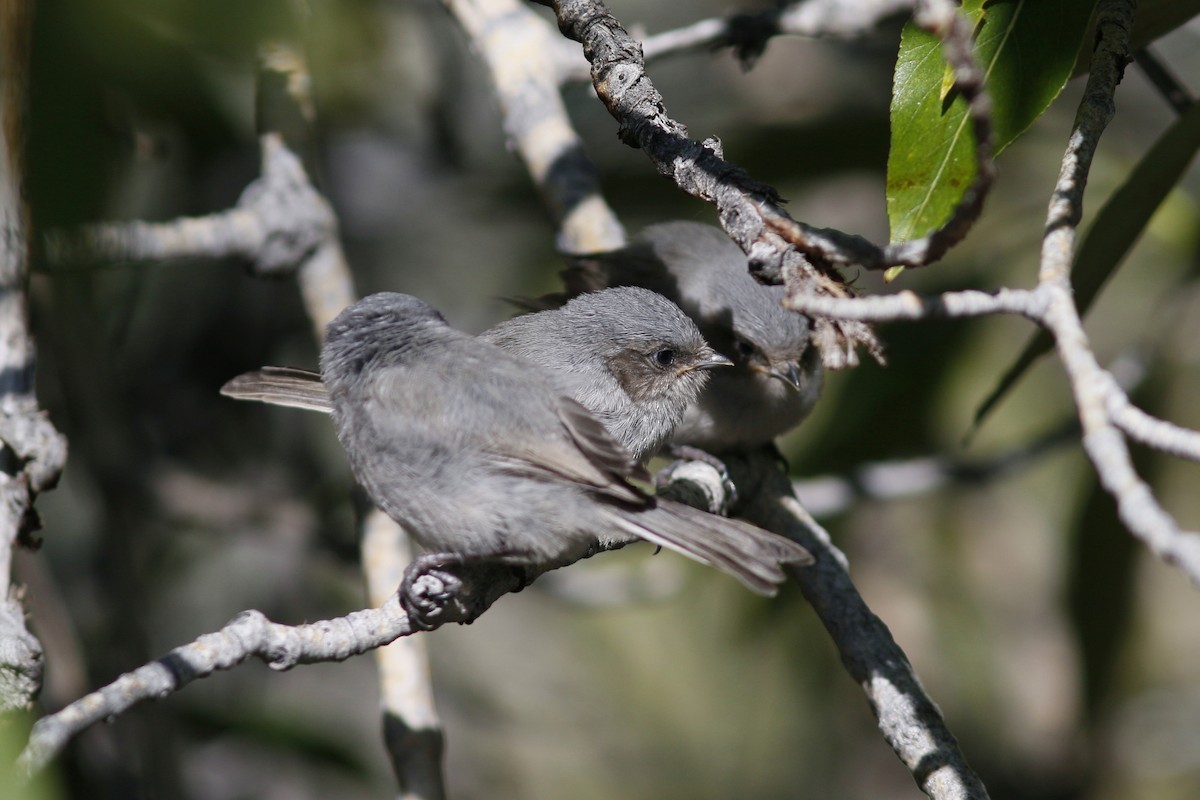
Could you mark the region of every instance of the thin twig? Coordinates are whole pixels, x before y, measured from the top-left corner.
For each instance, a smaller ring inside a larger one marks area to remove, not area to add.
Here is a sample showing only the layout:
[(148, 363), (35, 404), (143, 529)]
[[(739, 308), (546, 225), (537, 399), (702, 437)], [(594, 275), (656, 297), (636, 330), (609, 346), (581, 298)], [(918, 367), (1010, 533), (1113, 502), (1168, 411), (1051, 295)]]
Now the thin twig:
[(1002, 478), (1030, 465), (1054, 450), (1078, 439), (1079, 424), (1073, 419), (1032, 441), (984, 458), (967, 459), (944, 456), (934, 456), (866, 464), (847, 474), (819, 476), (793, 480), (793, 491), (806, 510), (817, 519), (850, 511), (864, 500), (886, 501), (915, 496), (951, 487), (977, 485)]
[(795, 311), (815, 317), (825, 316), (874, 322), (884, 322), (933, 318), (960, 318), (986, 316), (1004, 313), (1022, 315), (1039, 321), (1044, 313), (1044, 300), (1035, 290), (1003, 289), (993, 292), (970, 290), (948, 292), (932, 296), (922, 296), (907, 289), (892, 295), (857, 298), (841, 298), (819, 297), (804, 292), (801, 288), (789, 286), (784, 304)]
[(275, 276), (303, 269), (311, 260), (327, 257), (330, 240), (337, 240), (336, 216), (328, 203), (312, 185), (299, 158), (288, 148), (280, 134), (267, 132), (261, 136), (262, 175), (246, 187), (234, 209), (206, 216), (156, 223), (136, 221), (90, 225), (74, 231), (52, 231), (46, 236), (45, 258), (53, 268), (102, 263), (206, 258), (241, 257), (250, 263), (258, 274)]
[[(731, 47), (742, 64), (749, 67), (765, 49), (770, 38), (787, 35), (848, 41), (864, 37), (875, 31), (883, 20), (913, 7), (913, 0), (801, 0), (754, 12), (745, 12), (697, 21), (678, 28), (643, 37), (642, 42), (644, 60), (648, 63), (685, 53)], [(560, 79), (564, 82), (590, 81), (590, 67), (582, 58), (565, 67)]]
[[(319, 220), (319, 226), (306, 233), (315, 240), (305, 241), (303, 248), (279, 252), (280, 270), (294, 270), (316, 340), (320, 342), (329, 323), (357, 298), (352, 275), (341, 245), (336, 214), (308, 177), (316, 174), (312, 129), (315, 122), (315, 104), (312, 97), (312, 82), (304, 54), (287, 42), (273, 41), (260, 47), (258, 67), (257, 124), (265, 148), (269, 140), (279, 137), (290, 151), (298, 156), (302, 167), (301, 174), (294, 179), (293, 197), (279, 200), (277, 206), (285, 209), (294, 204), (303, 206), (303, 215), (292, 225)], [(285, 219), (276, 219), (280, 231), (273, 240), (292, 235)], [(270, 274), (260, 268), (260, 274)]]
[(197, 679), (234, 667), (253, 656), (280, 671), (301, 664), (336, 661), (373, 649), (413, 631), (396, 597), (383, 607), (353, 613), (341, 618), (294, 627), (273, 623), (258, 611), (244, 611), (218, 631), (203, 635), (191, 643), (175, 648), (168, 655), (121, 676), (112, 683), (37, 721), (19, 763), (28, 775), (39, 771), (77, 734), (98, 721), (110, 719), (144, 700), (162, 699)]
[[(790, 479), (780, 470), (777, 458), (768, 450), (739, 455), (724, 454), (722, 458), (742, 498), (735, 511), (746, 520), (797, 541), (815, 556), (816, 564), (789, 571), (833, 639), (847, 672), (864, 688), (884, 738), (907, 767), (922, 790), (933, 800), (981, 800), (989, 795), (970, 767), (933, 701), (924, 690), (903, 650), (897, 645), (885, 624), (869, 609), (849, 577), (847, 559), (796, 498)], [(722, 506), (727, 499), (725, 482), (717, 470), (706, 464), (707, 469), (672, 472), (668, 492), (703, 496)]]
[[(195, 680), (232, 668), (253, 657), (280, 671), (304, 664), (338, 662), (382, 647), (417, 632), (403, 610), (397, 593), (393, 593), (380, 607), (360, 610), (337, 618), (292, 627), (269, 621), (260, 611), (244, 611), (218, 631), (202, 635), (192, 642), (174, 649), (165, 656), (121, 676), (108, 685), (39, 720), (35, 724), (19, 762), (26, 775), (41, 771), (74, 736), (97, 722), (109, 719), (144, 701), (165, 698)], [(522, 577), (506, 566), (483, 564), (461, 568), (461, 584), (428, 629), (452, 623), (470, 624), (503, 595), (519, 590), (540, 573), (536, 567), (528, 567)], [(599, 542), (590, 554), (623, 547), (630, 541), (616, 539)]]
[[(428, 659), (423, 638), (405, 638), (374, 650), (379, 675), (384, 743), (399, 787), (401, 800), (444, 800), (446, 794), (443, 773), (443, 737), (433, 698)], [(315, 115), (306, 58), (287, 43), (275, 42), (260, 48), (258, 122), (262, 133), (275, 132), (286, 137), (289, 145), (298, 152), (309, 152)], [(302, 263), (296, 273), (305, 306), (318, 344), (332, 319), (356, 299), (353, 280), (334, 226), (314, 253)], [(361, 520), (360, 552), (370, 605), (383, 608), (396, 590), (412, 557), (409, 536), (398, 524), (378, 509), (370, 509)]]
[(1163, 451), (1193, 459), (1200, 457), (1200, 434), (1154, 418), (1133, 406), (1112, 375), (1098, 364), (1073, 300), (1070, 274), (1088, 174), (1100, 136), (1115, 112), (1114, 94), (1130, 56), (1128, 50), (1135, 0), (1103, 0), (1097, 10), (1097, 42), (1089, 78), (1077, 113), (1048, 210), (1039, 266), (1038, 285), (1034, 290), (1003, 289), (993, 294), (970, 291), (923, 298), (906, 291), (891, 297), (836, 301), (791, 294), (788, 304), (809, 314), (826, 314), (873, 321), (926, 319), (937, 316), (974, 316), (1014, 312), (1035, 321), (1051, 334), (1067, 375), (1080, 421), (1083, 445), (1103, 487), (1116, 499), (1119, 516), (1129, 531), (1166, 562), (1178, 565), (1194, 582), (1200, 583), (1200, 534), (1182, 530), (1135, 471), (1123, 434)]
[(1154, 417), (1132, 404), (1124, 393), (1110, 391), (1108, 401), (1108, 411), (1114, 424), (1131, 439), (1162, 452), (1193, 461), (1200, 461), (1200, 433)]

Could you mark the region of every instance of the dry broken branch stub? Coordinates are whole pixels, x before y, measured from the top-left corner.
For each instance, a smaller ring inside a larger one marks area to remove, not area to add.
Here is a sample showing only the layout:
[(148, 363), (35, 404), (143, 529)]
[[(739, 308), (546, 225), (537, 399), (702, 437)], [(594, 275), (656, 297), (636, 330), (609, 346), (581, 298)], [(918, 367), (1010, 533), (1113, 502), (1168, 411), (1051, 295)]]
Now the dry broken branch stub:
[(287, 274), (301, 266), (332, 237), (336, 237), (336, 218), (327, 201), (314, 189), (298, 157), (289, 150), (277, 133), (261, 136), (262, 176), (247, 186), (234, 209), (202, 217), (185, 218), (159, 223), (136, 221), (89, 225), (75, 231), (56, 231), (46, 235), (46, 260), (54, 267), (108, 262), (159, 261), (189, 258), (239, 257), (249, 262), (258, 274), (271, 275)]

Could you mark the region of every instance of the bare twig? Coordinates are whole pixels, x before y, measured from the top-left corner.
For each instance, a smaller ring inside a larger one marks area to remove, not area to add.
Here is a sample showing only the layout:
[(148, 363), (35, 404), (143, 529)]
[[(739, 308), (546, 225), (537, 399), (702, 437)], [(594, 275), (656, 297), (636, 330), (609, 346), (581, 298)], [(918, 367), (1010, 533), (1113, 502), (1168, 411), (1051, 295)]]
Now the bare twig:
[(0, 713), (30, 707), (41, 686), (43, 655), (40, 642), (26, 628), (20, 590), (11, 584), (12, 548), (31, 543), (30, 535), (40, 526), (33, 504), (37, 494), (54, 487), (66, 459), (66, 441), (38, 407), (34, 384), (35, 348), (28, 315), (26, 290), (29, 252), (29, 221), (23, 198), (25, 115), (28, 98), (29, 48), (33, 8), (28, 0), (0, 0), (0, 446), (0, 674)]
[[(627, 144), (644, 149), (660, 172), (672, 178), (686, 191), (716, 204), (728, 231), (751, 257), (752, 266), (767, 278), (778, 279), (786, 259), (763, 229), (765, 225), (822, 264), (851, 264), (877, 270), (896, 265), (917, 266), (932, 261), (945, 251), (931, 246), (918, 259), (918, 243), (907, 243), (902, 250), (879, 248), (860, 237), (810, 227), (791, 219), (779, 206), (774, 190), (749, 178), (739, 167), (723, 160), (718, 143), (711, 139), (701, 144), (688, 139), (686, 129), (665, 113), (663, 100), (646, 75), (640, 47), (599, 1), (589, 0), (550, 0), (564, 33), (584, 45), (598, 95), (621, 125), (620, 136)], [(940, 0), (918, 1), (915, 22), (943, 39), (947, 58), (955, 74), (956, 88), (968, 101), (983, 152), (978, 154), (981, 180), (990, 180), (990, 131), (987, 124), (988, 102), (981, 92), (983, 77), (970, 55), (970, 28), (951, 3)], [(976, 204), (978, 198), (968, 197), (961, 202), (964, 207)], [(984, 193), (987, 185), (979, 185), (976, 191)]]
[(260, 53), (258, 119), (262, 157), (262, 175), (246, 187), (234, 208), (216, 214), (157, 223), (137, 221), (96, 224), (73, 231), (53, 231), (46, 236), (46, 261), (55, 268), (111, 262), (158, 261), (181, 259), (239, 257), (250, 263), (258, 275), (273, 276), (295, 273), (318, 341), (332, 318), (355, 299), (353, 283), (340, 243), (336, 216), (330, 204), (313, 185), (301, 154), (308, 150), (308, 128), (312, 121), (311, 83), (303, 57), (287, 44), (275, 42), (264, 45)]
[(985, 458), (969, 459), (934, 456), (868, 464), (857, 468), (848, 474), (811, 477), (793, 481), (793, 491), (806, 510), (814, 517), (820, 518), (842, 513), (856, 507), (861, 500), (886, 501), (923, 494), (954, 486), (975, 485), (1002, 478), (1037, 461), (1053, 450), (1062, 447), (1075, 440), (1079, 433), (1078, 422), (1069, 422), (1034, 440)]
[[(291, 225), (320, 224), (305, 233), (315, 239), (296, 242), (305, 246), (279, 254), (280, 270), (295, 270), (304, 303), (317, 341), (322, 339), (327, 326), (338, 313), (356, 300), (353, 279), (341, 245), (336, 216), (329, 204), (310, 183), (307, 176), (316, 174), (311, 152), (315, 107), (311, 93), (311, 80), (304, 55), (294, 47), (284, 42), (269, 42), (260, 48), (259, 58), (257, 122), (265, 150), (276, 136), (282, 138), (290, 151), (300, 157), (304, 168), (292, 183), (293, 196), (278, 200), (279, 207), (298, 206), (303, 209), (300, 218), (291, 221)], [(286, 231), (284, 219), (272, 219)], [(275, 239), (295, 234), (275, 234)], [(270, 272), (259, 268), (260, 275)]]
[(856, 298), (834, 298), (813, 296), (796, 287), (790, 286), (784, 305), (803, 314), (876, 322), (938, 318), (966, 318), (1007, 313), (1021, 315), (1037, 320), (1044, 314), (1045, 301), (1036, 290), (1002, 289), (995, 292), (968, 290), (945, 293), (933, 296), (921, 296), (907, 289), (893, 295)]
[[(795, 540), (815, 555), (816, 564), (790, 571), (833, 640), (848, 672), (864, 689), (886, 741), (909, 770), (922, 790), (933, 800), (977, 800), (988, 796), (983, 784), (971, 770), (932, 699), (926, 694), (904, 652), (895, 642), (886, 626), (867, 606), (849, 577), (847, 559), (796, 498), (790, 480), (780, 469), (776, 458), (766, 450), (743, 455), (723, 455), (723, 460), (742, 498), (736, 510), (738, 515), (762, 527)], [(668, 490), (705, 496), (723, 504), (727, 498), (725, 484), (716, 470), (705, 464), (707, 469), (674, 472)]]
[(31, 774), (40, 771), (71, 738), (94, 723), (111, 718), (141, 701), (164, 698), (192, 681), (236, 666), (252, 656), (281, 671), (300, 664), (339, 661), (383, 645), (413, 631), (395, 596), (384, 607), (354, 613), (337, 619), (293, 627), (272, 623), (258, 611), (244, 611), (219, 631), (203, 635), (191, 643), (174, 649), (168, 655), (121, 676), (107, 686), (89, 694), (35, 724), (21, 760), (22, 769)]
[[(748, 67), (764, 51), (770, 38), (785, 35), (851, 40), (863, 37), (875, 31), (882, 20), (912, 8), (915, 0), (801, 0), (756, 12), (738, 13), (723, 17), (700, 20), (682, 27), (642, 38), (643, 56), (648, 63), (682, 53), (731, 47), (739, 59)], [(561, 79), (567, 82), (590, 80), (589, 65), (579, 59), (566, 66)]]
[(1123, 392), (1109, 391), (1107, 401), (1107, 410), (1114, 424), (1131, 439), (1160, 451), (1182, 458), (1200, 462), (1200, 433), (1154, 417), (1133, 405)]
[[(244, 611), (217, 632), (208, 633), (154, 661), (119, 677), (107, 686), (85, 696), (35, 723), (20, 763), (24, 773), (33, 774), (45, 767), (71, 738), (98, 721), (108, 720), (143, 701), (165, 698), (195, 680), (232, 668), (253, 657), (280, 671), (299, 665), (340, 661), (376, 649), (419, 631), (411, 625), (395, 592), (380, 607), (356, 611), (341, 617), (293, 627), (271, 622), (259, 611)], [(506, 566), (482, 564), (461, 569), (461, 586), (432, 624), (433, 629), (449, 623), (469, 624), (504, 595), (522, 588), (539, 573), (530, 566), (522, 577)], [(613, 539), (597, 543), (594, 552), (621, 548), (630, 541)]]
[(305, 292), (323, 312), (314, 322), (323, 330), (322, 317), (328, 317), (344, 287), (335, 215), (328, 203), (312, 185), (300, 161), (276, 132), (261, 135), (262, 176), (246, 187), (235, 208), (207, 216), (156, 223), (138, 221), (89, 225), (77, 231), (49, 233), (46, 240), (46, 260), (54, 267), (104, 262), (159, 261), (189, 258), (240, 257), (251, 263), (256, 273), (264, 275), (288, 274), (298, 269), (312, 277), (303, 281), (312, 288)]

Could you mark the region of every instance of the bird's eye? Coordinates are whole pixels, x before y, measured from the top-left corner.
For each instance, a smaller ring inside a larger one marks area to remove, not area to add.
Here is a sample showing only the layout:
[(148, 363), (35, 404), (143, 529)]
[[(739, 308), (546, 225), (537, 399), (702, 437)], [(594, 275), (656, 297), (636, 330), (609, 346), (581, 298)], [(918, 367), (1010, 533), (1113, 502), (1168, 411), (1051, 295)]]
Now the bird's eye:
[(658, 366), (665, 368), (671, 367), (675, 363), (676, 357), (675, 351), (669, 348), (662, 348), (652, 353), (651, 357)]
[(755, 354), (756, 351), (754, 346), (745, 340), (741, 339), (737, 339), (735, 342), (735, 348), (738, 356), (744, 359), (748, 358)]

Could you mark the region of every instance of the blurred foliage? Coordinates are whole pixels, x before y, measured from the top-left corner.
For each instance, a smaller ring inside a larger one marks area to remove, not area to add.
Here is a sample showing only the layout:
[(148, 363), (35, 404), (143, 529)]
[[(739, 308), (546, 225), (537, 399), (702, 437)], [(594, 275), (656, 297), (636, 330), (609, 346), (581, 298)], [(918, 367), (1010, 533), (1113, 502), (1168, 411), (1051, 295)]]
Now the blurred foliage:
[[(285, 623), (335, 616), (362, 605), (348, 467), (326, 419), (302, 412), (238, 404), (216, 394), (223, 380), (264, 363), (314, 367), (317, 357), (294, 282), (254, 280), (233, 262), (40, 271), (32, 280), (41, 400), (72, 446), (61, 487), (38, 500), (46, 522), (44, 549), (18, 559), (34, 627), (48, 651), (44, 708), (54, 709), (252, 606)], [(38, 0), (34, 54), (29, 197), (42, 229), (90, 220), (163, 219), (226, 208), (258, 170), (253, 121), (254, 51), (261, 39), (302, 33), (311, 52), (319, 119), (320, 182), (335, 204), (359, 291), (402, 290), (427, 298), (461, 328), (478, 331), (510, 313), (500, 298), (549, 290), (560, 265), (540, 200), (505, 143), (486, 77), (450, 17), (436, 3), (311, 2), (300, 20), (293, 4), (127, 0)], [(866, 599), (890, 626), (996, 798), (1130, 800), (1195, 797), (1200, 791), (1200, 630), (1191, 622), (1198, 595), (1182, 576), (1130, 543), (1075, 444), (1007, 479), (888, 502), (863, 502), (828, 522)], [(919, 792), (879, 736), (860, 689), (844, 676), (825, 633), (793, 589), (766, 603), (717, 573), (633, 548), (563, 571), (644, 570), (677, 592), (663, 600), (587, 610), (535, 586), (500, 603), (474, 625), (429, 635), (455, 798), (918, 798)], [(62, 798), (383, 798), (395, 791), (382, 748), (371, 658), (277, 673), (250, 663), (81, 735), (57, 765)], [(796, 218), (885, 240), (888, 105), (901, 21), (865, 44), (778, 39), (748, 74), (727, 54), (688, 55), (649, 67), (670, 111), (700, 137), (719, 134), (728, 155), (780, 190)], [(1030, 333), (1022, 319), (885, 326), (890, 364), (833, 375), (813, 417), (780, 444), (798, 477), (841, 471), (867, 462), (941, 453), (980, 457), (1035, 439), (1071, 417), (1070, 397), (1052, 360), (1037, 366), (965, 454), (957, 451), (976, 404)], [(1200, 425), (1200, 296), (1196, 291), (1200, 174), (1186, 172), (1094, 307), (1089, 328), (1103, 363), (1139, 345), (1153, 374), (1138, 398), (1148, 410), (1193, 428)], [(1077, 79), (1004, 155), (1000, 178), (977, 229), (943, 264), (904, 275), (915, 291), (1032, 284), (1045, 211), (1081, 85)], [(615, 125), (584, 86), (565, 97), (610, 201), (629, 229), (670, 218), (714, 220), (711, 208), (681, 194), (615, 137)], [(1134, 68), (1129, 69), (1089, 187), (1088, 210), (1102, 205), (1174, 117)], [(1138, 457), (1164, 503), (1193, 529), (1200, 518), (1199, 468), (1146, 452)], [(649, 4), (612, 2), (617, 17), (656, 32), (726, 10), (719, 3)], [(1200, 76), (1200, 36), (1193, 22), (1155, 45), (1163, 60), (1180, 76)], [(864, 292), (884, 291), (878, 274), (854, 277)]]

